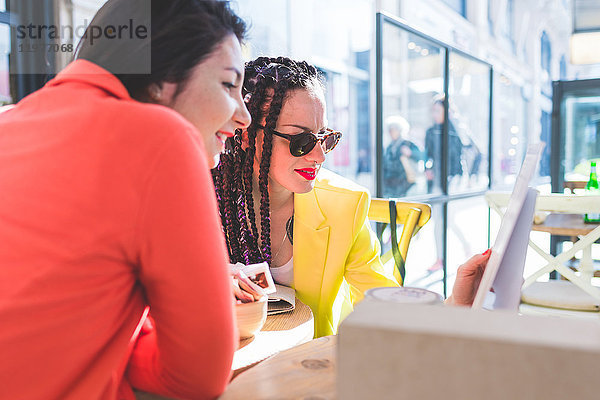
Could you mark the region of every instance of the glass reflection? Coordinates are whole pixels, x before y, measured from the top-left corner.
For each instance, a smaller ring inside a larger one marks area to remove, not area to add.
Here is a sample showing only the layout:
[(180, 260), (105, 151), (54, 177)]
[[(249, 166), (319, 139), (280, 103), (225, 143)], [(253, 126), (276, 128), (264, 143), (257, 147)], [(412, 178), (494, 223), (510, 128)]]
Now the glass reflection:
[(327, 114), (328, 125), (342, 132), (344, 136), (334, 151), (328, 154), (324, 166), (329, 169), (358, 183), (374, 192), (375, 188), (375, 182), (372, 165), (373, 157), (369, 114), (361, 111), (368, 108), (369, 96), (369, 80), (352, 79), (335, 72), (322, 69), (325, 75)]
[(493, 164), (493, 186), (495, 190), (510, 190), (514, 183), (527, 149), (528, 125), (527, 113), (528, 101), (524, 96), (525, 90), (517, 85), (507, 76), (500, 74), (494, 74), (494, 91), (495, 95), (494, 118), (494, 134), (492, 147), (494, 151)]
[(405, 286), (419, 287), (434, 291), (443, 295), (443, 232), (443, 204), (432, 204), (432, 213), (430, 221), (422, 228), (412, 240), (409, 249), (407, 257)]
[(562, 104), (563, 128), (565, 140), (564, 161), (564, 181), (585, 181), (589, 180), (590, 160), (598, 160), (600, 157), (600, 96), (569, 96), (564, 99)]
[(441, 158), (441, 147), (426, 147), (426, 132), (432, 125), (431, 116), (433, 100), (436, 95), (443, 91), (443, 49), (428, 40), (387, 23), (383, 29), (383, 86), (383, 146), (382, 165), (383, 183), (382, 192), (385, 197), (406, 197), (431, 193), (441, 193), (441, 183), (434, 181), (431, 173), (433, 160), (438, 163)]
[[(444, 97), (439, 95), (434, 98), (431, 109), (432, 125), (427, 129), (425, 137), (425, 149), (426, 159), (425, 163), (428, 192), (433, 193), (436, 188), (441, 188), (442, 176), (442, 157), (443, 135), (443, 127), (445, 120), (445, 116)], [(463, 167), (461, 161), (461, 157), (463, 145), (456, 129), (455, 124), (451, 116), (448, 122), (448, 162), (446, 171), (449, 187), (454, 183), (459, 182), (463, 174)]]
[[(449, 95), (450, 101), (449, 120), (448, 192), (453, 193), (485, 189), (488, 185), (488, 159), (490, 108), (489, 104), (490, 92), (490, 66), (456, 53), (450, 53), (449, 60)], [(442, 108), (438, 112), (444, 112)]]
[(483, 197), (478, 196), (462, 200), (456, 200), (448, 203), (447, 259), (447, 286), (449, 295), (455, 281), (458, 267), (475, 254), (484, 252), (488, 245), (488, 207)]

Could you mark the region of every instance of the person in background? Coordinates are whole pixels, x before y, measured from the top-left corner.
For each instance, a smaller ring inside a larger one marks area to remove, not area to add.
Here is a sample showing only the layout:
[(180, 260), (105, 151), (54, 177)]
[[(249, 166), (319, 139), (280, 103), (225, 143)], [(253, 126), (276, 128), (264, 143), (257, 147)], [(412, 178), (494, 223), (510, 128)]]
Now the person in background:
[[(240, 45), (245, 33), (245, 23), (232, 12), (226, 2), (204, 0), (110, 0), (99, 10), (90, 26), (106, 27), (124, 19), (136, 20), (151, 4), (151, 74), (111, 73), (138, 61), (144, 48), (129, 48), (113, 38), (83, 38), (76, 59), (42, 88), (0, 115), (0, 184), (3, 194), (0, 198), (0, 352), (0, 399), (135, 399), (132, 387), (175, 398), (214, 398), (224, 390), (229, 379), (233, 354), (238, 344), (227, 258), (209, 169), (215, 165), (227, 137), (249, 125), (250, 117), (241, 96), (244, 67)], [(156, 329), (146, 335), (139, 335), (150, 306)]]
[[(314, 315), (316, 337), (335, 334), (340, 322), (363, 297), (367, 289), (383, 286), (398, 286), (399, 282), (391, 271), (385, 270), (380, 258), (380, 246), (367, 218), (370, 199), (368, 191), (355, 183), (323, 168), (327, 153), (333, 151), (343, 134), (328, 128), (324, 91), (320, 75), (313, 65), (283, 57), (260, 57), (248, 63), (242, 92), (253, 121), (247, 129), (239, 129), (228, 142), (229, 150), (213, 173), (220, 212), (231, 263), (250, 264), (267, 261), (276, 283), (293, 287), (297, 297), (311, 308)], [(489, 256), (489, 252), (473, 257), (459, 269), (453, 293), (447, 301), (451, 304), (466, 305), (471, 304)]]
[[(432, 110), (433, 125), (427, 129), (425, 137), (425, 173), (427, 180), (428, 193), (441, 192), (442, 161), (442, 151), (443, 141), (442, 132), (445, 119), (445, 107), (444, 103), (445, 99), (443, 95), (439, 95), (434, 98), (432, 106)], [(455, 176), (461, 177), (463, 173), (462, 159), (462, 151), (463, 145), (452, 121), (448, 120), (448, 162), (447, 166), (448, 186), (452, 181)], [(441, 206), (432, 206), (432, 218), (434, 225), (434, 232), (436, 244), (436, 260), (427, 270), (428, 274), (443, 270), (443, 261), (444, 257), (442, 244), (444, 229), (442, 223), (443, 215)], [(454, 225), (450, 228), (455, 229)]]
[[(445, 120), (444, 96), (435, 96), (432, 106), (432, 111), (433, 125), (426, 130), (425, 141), (425, 169), (428, 185), (428, 193), (432, 193), (436, 190), (441, 190), (441, 176), (442, 168), (441, 163), (443, 139), (442, 134), (443, 125)], [(448, 167), (447, 165), (448, 184), (456, 176), (460, 177), (463, 173), (462, 161), (462, 151), (463, 145), (452, 121), (448, 120)]]
[(418, 146), (408, 139), (408, 134), (410, 130), (410, 125), (406, 119), (400, 116), (394, 116), (386, 118), (386, 127), (391, 140), (385, 150), (383, 158), (383, 188), (384, 196), (389, 197), (405, 197), (408, 191), (416, 182), (418, 171), (418, 162), (422, 159), (422, 154)]

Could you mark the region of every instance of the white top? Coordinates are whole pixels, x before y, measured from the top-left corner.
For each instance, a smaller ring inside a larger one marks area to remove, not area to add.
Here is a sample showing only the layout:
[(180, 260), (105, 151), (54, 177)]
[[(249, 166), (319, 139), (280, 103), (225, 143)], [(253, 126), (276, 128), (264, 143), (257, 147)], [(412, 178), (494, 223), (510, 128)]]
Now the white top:
[(270, 270), (273, 280), (278, 284), (291, 287), (293, 284), (293, 280), (294, 276), (293, 271), (293, 257), (291, 257), (289, 261), (283, 265), (279, 267), (275, 267), (271, 266)]

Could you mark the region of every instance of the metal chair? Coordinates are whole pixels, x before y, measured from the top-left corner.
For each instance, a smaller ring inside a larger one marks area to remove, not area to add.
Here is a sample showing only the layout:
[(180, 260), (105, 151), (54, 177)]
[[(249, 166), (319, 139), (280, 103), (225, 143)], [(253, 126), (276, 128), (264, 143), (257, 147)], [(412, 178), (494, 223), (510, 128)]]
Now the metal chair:
[[(384, 264), (388, 262), (393, 258), (395, 266), (394, 275), (402, 285), (405, 277), (405, 264), (409, 245), (413, 236), (429, 221), (431, 214), (431, 208), (428, 204), (413, 202), (396, 201), (392, 199), (372, 198), (368, 215), (370, 221), (389, 224), (391, 231), (391, 249), (382, 255), (381, 259)], [(398, 224), (403, 226), (399, 241), (397, 237), (397, 228)]]

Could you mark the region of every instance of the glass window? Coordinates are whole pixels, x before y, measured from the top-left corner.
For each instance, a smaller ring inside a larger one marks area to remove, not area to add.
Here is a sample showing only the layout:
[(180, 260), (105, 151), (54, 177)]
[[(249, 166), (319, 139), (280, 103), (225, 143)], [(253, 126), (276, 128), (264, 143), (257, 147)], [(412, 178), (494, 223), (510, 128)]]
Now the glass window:
[(600, 6), (596, 0), (574, 0), (574, 12), (573, 27), (575, 32), (582, 31), (587, 31), (600, 30)]
[(483, 252), (488, 246), (488, 207), (483, 197), (479, 196), (448, 202), (447, 250), (447, 281), (448, 295), (450, 294), (455, 281), (458, 267), (475, 254)]
[(405, 267), (406, 271), (405, 286), (419, 287), (434, 291), (443, 295), (443, 261), (444, 257), (443, 248), (443, 205), (439, 203), (432, 205), (432, 211), (431, 218), (412, 240), (410, 244)]
[(493, 15), (493, 11), (492, 4), (493, 6), (492, 0), (488, 0), (487, 5), (487, 14), (488, 26), (490, 35), (494, 35), (494, 25), (495, 23)]
[(589, 178), (590, 160), (600, 158), (600, 94), (598, 95), (582, 96), (578, 95), (565, 97), (562, 103), (561, 108), (562, 125), (561, 130), (564, 134), (564, 169), (565, 173), (564, 178), (565, 181), (587, 181)]
[(507, 0), (505, 10), (505, 16), (504, 23), (499, 26), (503, 35), (504, 36), (511, 41), (513, 40), (514, 36), (514, 22), (513, 24), (514, 16), (514, 0)]
[(6, 11), (6, 0), (0, 0), (0, 12), (2, 12)]
[(543, 151), (540, 162), (539, 175), (542, 176), (550, 176), (551, 170), (550, 166), (551, 156), (551, 114), (545, 110), (541, 110), (541, 115), (540, 119), (541, 129), (540, 140), (544, 142), (546, 145)]
[(541, 66), (544, 71), (550, 72), (551, 58), (552, 58), (551, 49), (551, 43), (549, 37), (544, 30), (541, 37)]
[[(441, 293), (450, 289), (451, 285), (445, 285), (444, 266), (449, 261), (450, 251), (462, 246), (462, 251), (455, 256), (462, 263), (481, 247), (482, 252), (487, 245), (487, 208), (479, 193), (489, 185), (489, 172), (490, 105), (491, 89), (490, 82), (491, 68), (488, 64), (448, 48), (407, 29), (402, 24), (383, 17), (379, 38), (381, 49), (381, 85), (377, 95), (381, 97), (382, 145), (380, 186), (378, 193), (385, 197), (407, 197), (432, 204), (431, 220), (411, 242), (406, 267), (406, 285), (426, 288)], [(470, 235), (459, 219), (468, 219), (476, 215), (479, 226), (473, 235), (483, 241), (481, 245), (475, 241), (477, 248), (469, 242)], [(447, 205), (456, 207), (458, 216), (448, 217), (445, 212)], [(453, 200), (455, 193), (470, 193), (473, 198)], [(444, 96), (444, 79), (448, 79), (447, 102)], [(410, 156), (420, 152), (420, 159), (410, 160)], [(446, 59), (448, 63), (449, 75), (444, 74)], [(453, 259), (454, 275), (459, 264)], [(382, 243), (390, 242), (383, 232)], [(441, 196), (448, 187), (448, 196)]]
[(520, 86), (516, 85), (510, 78), (502, 74), (494, 73), (494, 108), (493, 119), (494, 131), (492, 147), (494, 149), (492, 171), (492, 183), (495, 190), (510, 190), (514, 183), (526, 151), (527, 143), (527, 120), (526, 116), (527, 106)]
[(253, 59), (260, 55), (278, 56), (281, 55), (289, 55), (288, 36), (288, 32), (291, 27), (287, 25), (289, 21), (287, 7), (288, 2), (274, 2), (270, 0), (237, 0), (239, 16), (249, 23), (251, 27), (251, 36), (249, 41), (247, 41), (246, 52), (249, 53), (247, 60)]
[(488, 167), (489, 157), (488, 153), (489, 139), (490, 103), (490, 69), (488, 65), (451, 51), (449, 61), (449, 89), (448, 166), (448, 193), (453, 193), (486, 189), (488, 185)]
[(358, 183), (374, 192), (374, 175), (372, 166), (374, 155), (370, 127), (370, 121), (369, 108), (369, 80), (353, 79), (342, 74), (324, 70), (326, 78), (326, 97), (328, 126), (333, 129), (341, 131), (344, 135), (335, 150), (328, 154), (324, 166), (329, 169)]
[(563, 54), (560, 59), (559, 70), (559, 79), (562, 80), (567, 80), (567, 65), (566, 56)]
[(383, 12), (384, 12), (388, 13), (392, 15), (401, 16), (402, 14), (402, 8), (401, 6), (402, 0), (380, 0), (380, 4), (379, 9)]
[[(248, 59), (263, 55), (276, 56), (281, 55), (306, 60), (324, 69), (341, 72), (349, 67), (357, 67), (361, 60), (360, 54), (371, 48), (372, 32), (373, 24), (365, 16), (373, 13), (373, 5), (371, 0), (354, 0), (350, 2), (343, 0), (305, 0), (301, 2), (291, 1), (251, 0), (236, 0), (240, 16), (251, 25), (250, 36), (247, 47)], [(339, 10), (343, 10), (342, 18)]]
[(9, 57), (10, 49), (10, 32), (9, 25), (0, 24), (0, 105), (11, 103), (12, 101), (10, 93)]
[(465, 0), (441, 0), (451, 8), (464, 17), (466, 17), (466, 9)]
[(442, 134), (436, 134), (435, 109), (434, 101), (443, 91), (444, 49), (430, 41), (390, 24), (385, 24), (383, 28), (383, 49), (382, 70), (383, 121), (382, 194), (386, 197), (399, 197), (419, 195), (430, 193), (441, 193), (439, 163), (441, 159), (441, 142), (434, 140)]
[(550, 97), (552, 96), (551, 70), (552, 56), (552, 47), (550, 39), (547, 33), (544, 31), (542, 34), (540, 41), (541, 51), (541, 66), (542, 70), (541, 77), (541, 88), (543, 93)]

